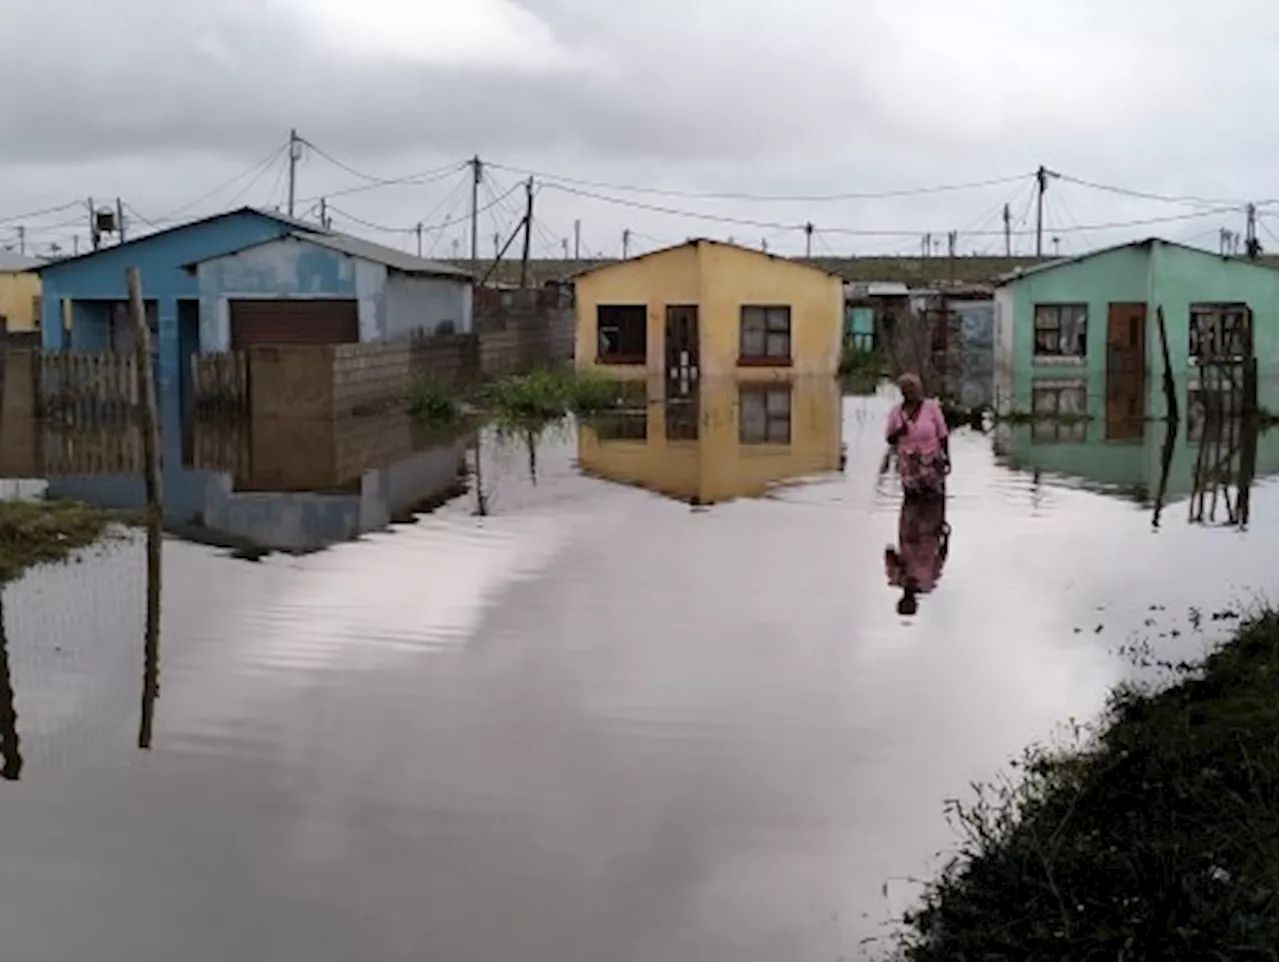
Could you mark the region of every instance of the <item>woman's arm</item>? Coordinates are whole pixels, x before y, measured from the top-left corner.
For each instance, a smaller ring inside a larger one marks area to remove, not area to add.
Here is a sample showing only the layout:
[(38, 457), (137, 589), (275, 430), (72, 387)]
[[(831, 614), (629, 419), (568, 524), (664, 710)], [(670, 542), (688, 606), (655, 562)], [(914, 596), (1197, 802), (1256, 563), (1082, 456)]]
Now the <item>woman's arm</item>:
[(885, 438), (888, 444), (895, 445), (906, 431), (905, 419), (902, 415), (900, 405), (891, 410), (886, 423)]

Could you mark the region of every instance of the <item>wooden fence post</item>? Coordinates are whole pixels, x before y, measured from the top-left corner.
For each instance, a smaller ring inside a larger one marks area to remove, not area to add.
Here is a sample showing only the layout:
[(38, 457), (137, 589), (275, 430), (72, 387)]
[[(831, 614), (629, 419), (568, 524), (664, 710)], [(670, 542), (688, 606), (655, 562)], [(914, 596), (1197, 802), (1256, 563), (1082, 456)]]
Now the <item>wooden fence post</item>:
[(163, 532), (163, 498), (161, 480), (159, 429), (149, 330), (142, 295), (139, 269), (131, 267), (127, 271), (127, 285), (135, 345), (135, 368), (141, 412), (145, 486), (147, 501), (147, 536), (146, 540), (147, 572), (144, 654), (144, 672), (138, 745), (142, 750), (150, 747), (155, 700), (158, 693), (158, 655), (161, 583), (161, 548)]

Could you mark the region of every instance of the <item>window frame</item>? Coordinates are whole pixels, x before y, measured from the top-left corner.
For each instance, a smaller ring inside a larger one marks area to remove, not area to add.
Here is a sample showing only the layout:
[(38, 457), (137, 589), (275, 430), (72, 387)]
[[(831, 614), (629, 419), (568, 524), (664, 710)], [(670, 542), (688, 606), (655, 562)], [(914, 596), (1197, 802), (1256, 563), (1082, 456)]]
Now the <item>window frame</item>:
[[(750, 367), (790, 367), (793, 362), (793, 319), (791, 306), (782, 304), (742, 304), (739, 313), (739, 328), (738, 365)], [(763, 316), (763, 353), (747, 353), (745, 349), (746, 339), (746, 328), (749, 315), (759, 311)], [(770, 338), (785, 336), (786, 342), (786, 354), (769, 353)], [(771, 327), (777, 319), (774, 312), (786, 312), (781, 318), (786, 330)]]
[[(1188, 306), (1188, 323), (1187, 354), (1189, 366), (1197, 367), (1206, 361), (1213, 363), (1229, 363), (1242, 361), (1252, 354), (1253, 329), (1253, 312), (1248, 302), (1195, 302)], [(1216, 342), (1222, 344), (1225, 317), (1236, 312), (1242, 317), (1242, 328), (1237, 345), (1240, 349), (1239, 353), (1222, 353), (1206, 354), (1199, 349), (1203, 342), (1197, 322), (1197, 315), (1210, 315), (1213, 319), (1212, 329)]]
[[(1088, 302), (1038, 302), (1033, 304), (1031, 329), (1032, 337), (1032, 363), (1037, 364), (1083, 364), (1087, 362), (1089, 346), (1088, 342), (1090, 314)], [(1063, 335), (1063, 312), (1068, 310), (1078, 310), (1083, 312), (1082, 330), (1081, 334), (1082, 346), (1079, 353), (1065, 353), (1061, 351), (1061, 343)], [(1052, 352), (1042, 352), (1040, 341), (1041, 331), (1056, 331), (1059, 349)], [(1055, 315), (1055, 326), (1051, 328), (1039, 326), (1042, 312), (1053, 311)]]
[[(1088, 411), (1088, 385), (1086, 380), (1046, 380), (1032, 381), (1031, 390), (1031, 439), (1033, 443), (1084, 443), (1087, 439)], [(1063, 392), (1078, 392), (1082, 403), (1078, 413), (1069, 412), (1065, 413), (1060, 409)], [(1053, 412), (1042, 412), (1037, 405), (1037, 395), (1053, 395), (1055, 399)]]
[[(596, 309), (595, 329), (596, 351), (595, 363), (603, 365), (646, 365), (648, 358), (648, 309), (646, 304), (597, 304)], [(618, 332), (619, 347), (630, 346), (627, 342), (635, 340), (635, 332), (630, 332), (630, 338), (624, 335), (623, 322), (635, 323), (639, 319), (641, 348), (640, 353), (621, 351), (606, 354), (603, 350), (604, 341), (602, 335), (607, 326), (614, 326)], [(637, 312), (637, 316), (608, 319), (604, 316), (606, 312)]]
[[(794, 392), (791, 383), (740, 384), (738, 403), (738, 439), (740, 445), (752, 447), (763, 446), (791, 446), (793, 437), (794, 403)], [(764, 414), (763, 435), (759, 437), (748, 437), (745, 433), (746, 420), (744, 416), (745, 402), (748, 397), (757, 397), (761, 399)], [(786, 425), (785, 440), (778, 439), (770, 430), (770, 426), (781, 423), (783, 417), (776, 412), (770, 413), (769, 398), (774, 395), (786, 397), (786, 410), (785, 421)]]

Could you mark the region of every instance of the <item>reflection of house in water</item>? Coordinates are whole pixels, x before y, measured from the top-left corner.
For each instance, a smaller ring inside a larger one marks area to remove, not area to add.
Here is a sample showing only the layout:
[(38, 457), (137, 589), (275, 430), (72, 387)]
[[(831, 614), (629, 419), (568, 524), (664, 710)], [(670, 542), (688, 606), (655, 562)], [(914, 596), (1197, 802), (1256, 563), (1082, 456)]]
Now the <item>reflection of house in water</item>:
[(646, 411), (585, 424), (579, 428), (578, 458), (582, 470), (606, 479), (641, 486), (679, 500), (702, 505), (761, 494), (776, 484), (840, 467), (840, 398), (837, 383), (827, 378), (745, 382), (707, 377), (684, 397), (673, 392), (664, 400), (661, 382), (652, 382)]
[[(190, 457), (180, 468), (166, 466), (164, 488), (167, 527), (180, 535), (214, 544), (292, 551), (312, 550), (374, 530), (457, 491), (467, 439), (438, 437), (406, 417), (393, 417), (315, 421), (261, 418), (250, 421), (197, 421), (189, 427)], [(107, 507), (133, 509), (144, 504), (140, 473), (141, 447), (136, 426), (125, 424), (66, 432), (50, 427), (43, 432), (39, 469), (49, 477), (49, 495), (71, 497)]]
[[(1028, 424), (997, 426), (996, 451), (1009, 467), (1078, 480), (1085, 486), (1129, 496), (1146, 503), (1168, 504), (1190, 497), (1194, 501), (1211, 488), (1247, 489), (1254, 481), (1280, 473), (1280, 454), (1273, 439), (1246, 430), (1246, 423), (1238, 418), (1182, 421), (1171, 432), (1167, 421), (1138, 421), (1139, 431), (1123, 440), (1108, 437), (1108, 420), (1054, 420), (1045, 418)], [(1212, 521), (1207, 512), (1199, 520)]]

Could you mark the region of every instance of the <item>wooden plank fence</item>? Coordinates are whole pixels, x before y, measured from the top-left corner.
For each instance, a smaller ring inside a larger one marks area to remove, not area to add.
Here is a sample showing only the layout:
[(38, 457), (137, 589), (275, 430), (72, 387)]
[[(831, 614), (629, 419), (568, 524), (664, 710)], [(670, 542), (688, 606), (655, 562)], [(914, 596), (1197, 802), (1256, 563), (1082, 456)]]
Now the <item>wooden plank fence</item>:
[(226, 414), (242, 414), (248, 412), (248, 368), (246, 355), (242, 350), (217, 353), (196, 354), (191, 357), (191, 383), (195, 409), (201, 413)]
[(54, 352), (40, 354), (37, 405), (41, 416), (83, 420), (127, 418), (139, 409), (139, 399), (135, 357), (131, 354), (76, 352)]

